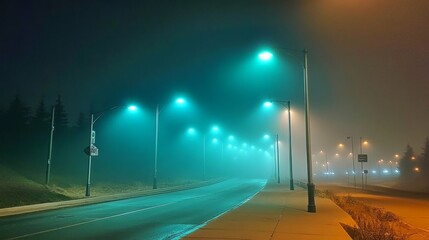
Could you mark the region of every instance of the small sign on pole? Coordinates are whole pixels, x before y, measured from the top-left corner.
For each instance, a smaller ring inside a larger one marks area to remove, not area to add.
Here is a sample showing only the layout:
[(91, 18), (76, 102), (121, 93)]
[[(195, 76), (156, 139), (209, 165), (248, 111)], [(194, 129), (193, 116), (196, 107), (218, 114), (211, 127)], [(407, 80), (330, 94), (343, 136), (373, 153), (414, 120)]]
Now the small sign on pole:
[(92, 145), (85, 148), (84, 151), (87, 155), (94, 156), (98, 156), (98, 149), (93, 143)]
[(368, 162), (368, 158), (367, 154), (358, 154), (358, 162)]
[(95, 131), (92, 131), (91, 134), (91, 143), (94, 144), (95, 144), (95, 133), (96, 135)]

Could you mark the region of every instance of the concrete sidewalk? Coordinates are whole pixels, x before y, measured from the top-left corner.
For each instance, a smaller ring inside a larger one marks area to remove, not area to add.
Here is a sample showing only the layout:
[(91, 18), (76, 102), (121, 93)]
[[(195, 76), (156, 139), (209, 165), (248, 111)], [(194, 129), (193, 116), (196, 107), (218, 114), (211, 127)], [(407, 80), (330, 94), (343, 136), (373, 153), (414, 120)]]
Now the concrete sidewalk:
[(289, 190), (289, 186), (275, 183), (268, 183), (266, 187), (253, 198), (238, 208), (229, 212), (210, 222), (198, 230), (183, 238), (188, 240), (197, 239), (253, 239), (258, 240), (273, 239), (292, 239), (296, 240), (307, 239), (321, 240), (325, 239), (334, 240), (338, 240), (351, 239), (339, 223), (343, 223), (354, 227), (355, 223), (351, 217), (329, 199), (320, 198), (316, 197), (316, 213), (307, 213), (307, 191), (297, 187), (294, 191)]

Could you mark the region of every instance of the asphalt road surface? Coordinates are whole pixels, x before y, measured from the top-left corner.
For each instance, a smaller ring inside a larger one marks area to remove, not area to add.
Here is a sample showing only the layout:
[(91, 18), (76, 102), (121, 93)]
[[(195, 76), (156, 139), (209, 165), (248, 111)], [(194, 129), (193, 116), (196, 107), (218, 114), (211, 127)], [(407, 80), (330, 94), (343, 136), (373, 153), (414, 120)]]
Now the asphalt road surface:
[(218, 216), (238, 206), (259, 192), (266, 184), (266, 180), (244, 179), (234, 179), (203, 187), (162, 194), (96, 204), (35, 213), (0, 218), (0, 239), (41, 239), (45, 240), (54, 239), (165, 239), (177, 239), (197, 229)]

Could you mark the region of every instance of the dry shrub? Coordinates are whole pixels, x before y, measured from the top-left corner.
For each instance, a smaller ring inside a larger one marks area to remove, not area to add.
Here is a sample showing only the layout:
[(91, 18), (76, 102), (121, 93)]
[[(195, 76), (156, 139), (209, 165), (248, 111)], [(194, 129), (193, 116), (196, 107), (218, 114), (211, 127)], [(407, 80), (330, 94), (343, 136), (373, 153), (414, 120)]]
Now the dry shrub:
[(402, 222), (399, 217), (392, 213), (379, 208), (369, 206), (349, 195), (347, 196), (338, 196), (328, 191), (317, 191), (318, 196), (330, 198), (332, 200), (355, 220), (357, 226), (343, 226), (352, 238), (356, 240), (407, 240), (413, 233), (409, 226)]

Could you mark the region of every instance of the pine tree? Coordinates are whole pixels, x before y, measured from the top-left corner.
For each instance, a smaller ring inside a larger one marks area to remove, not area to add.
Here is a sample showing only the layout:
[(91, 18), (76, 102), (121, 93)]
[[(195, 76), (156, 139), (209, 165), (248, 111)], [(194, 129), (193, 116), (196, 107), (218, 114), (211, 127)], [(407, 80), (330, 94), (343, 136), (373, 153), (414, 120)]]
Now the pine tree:
[(55, 106), (55, 128), (61, 131), (63, 129), (69, 128), (68, 127), (68, 123), (67, 114), (65, 110), (65, 108), (62, 102), (61, 97), (62, 96), (58, 95)]
[(426, 180), (429, 180), (429, 138), (426, 138), (425, 144), (424, 145), (422, 149), (423, 151), (421, 155), (419, 157), (419, 163), (421, 166), (421, 172), (423, 176)]
[(21, 100), (18, 95), (16, 95), (14, 100), (12, 101), (6, 114), (5, 125), (7, 126), (6, 130), (9, 134), (10, 135), (15, 135), (15, 136), (23, 133), (28, 129), (28, 125), (30, 117), (30, 110)]
[(78, 118), (77, 122), (76, 123), (76, 128), (77, 128), (79, 132), (89, 131), (89, 124), (90, 120), (87, 115), (86, 115), (82, 112), (80, 112)]
[(402, 158), (400, 159), (399, 164), (401, 179), (403, 181), (407, 181), (412, 180), (412, 175), (413, 177), (416, 173), (416, 168), (420, 168), (416, 164), (415, 156), (413, 148), (409, 145), (406, 145), (406, 150)]
[(50, 121), (51, 114), (47, 111), (45, 106), (44, 97), (42, 97), (36, 110), (34, 118), (32, 120), (32, 124), (36, 131), (39, 131), (48, 129)]

